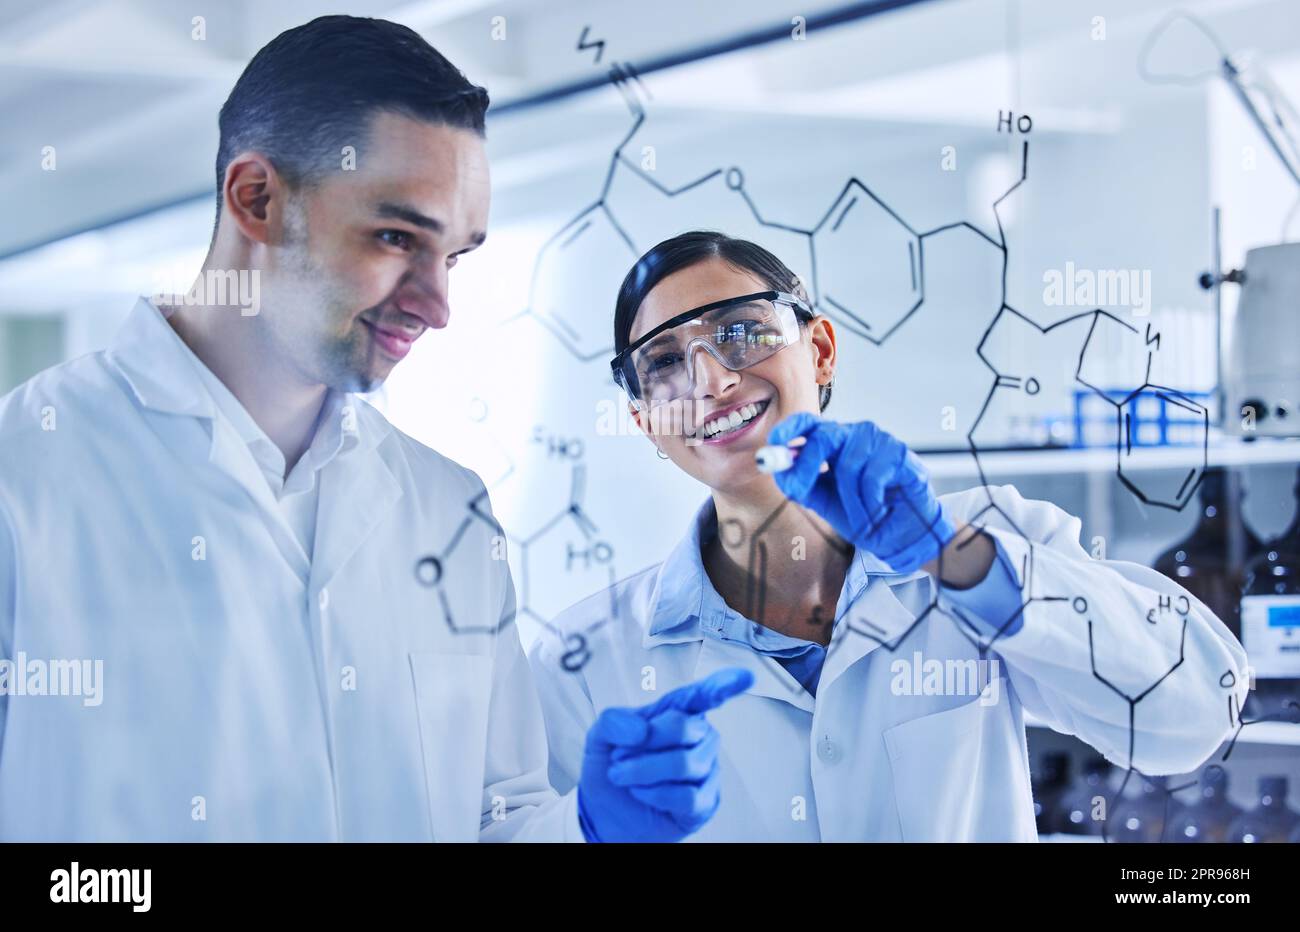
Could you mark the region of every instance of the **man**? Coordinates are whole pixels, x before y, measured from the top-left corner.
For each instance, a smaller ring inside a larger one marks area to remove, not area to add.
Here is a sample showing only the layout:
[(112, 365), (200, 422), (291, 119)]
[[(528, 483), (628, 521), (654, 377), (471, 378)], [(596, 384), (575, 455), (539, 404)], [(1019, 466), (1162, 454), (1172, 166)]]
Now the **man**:
[[(397, 431), (354, 393), (377, 388), (425, 330), (447, 325), (449, 270), (485, 238), (490, 186), (483, 142), (487, 95), (410, 29), (383, 21), (330, 15), (281, 34), (252, 59), (221, 110), (216, 229), (202, 273), (184, 300), (169, 305), (140, 300), (110, 348), (45, 371), (0, 401), (0, 838), (44, 840), (262, 840), (681, 839), (717, 810), (717, 738), (703, 714), (749, 684), (748, 674), (723, 675), (665, 696), (649, 708), (616, 710), (592, 727), (583, 779), (575, 792), (558, 798), (546, 781), (547, 751), (533, 683), (513, 626), (513, 589), (489, 519), (460, 526), (484, 488), (477, 476)], [(691, 777), (668, 793), (625, 778), (627, 758), (644, 758)], [(415, 580), (418, 557), (457, 534), (460, 542), (434, 593)]]

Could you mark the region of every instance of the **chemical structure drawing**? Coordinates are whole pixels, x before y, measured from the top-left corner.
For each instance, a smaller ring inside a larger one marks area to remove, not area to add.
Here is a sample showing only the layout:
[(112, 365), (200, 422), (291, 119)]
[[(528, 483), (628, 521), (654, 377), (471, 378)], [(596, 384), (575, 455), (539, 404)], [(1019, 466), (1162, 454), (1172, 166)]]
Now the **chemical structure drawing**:
[[(637, 242), (610, 204), (611, 189), (622, 174), (644, 183), (646, 194), (675, 199), (719, 178), (740, 200), (758, 226), (803, 237), (812, 273), (809, 291), (815, 308), (872, 344), (881, 345), (923, 305), (925, 289), (924, 247), (926, 238), (963, 226), (1003, 251), (1003, 294), (1005, 298), (1006, 251), (1000, 216), (996, 238), (967, 220), (947, 224), (922, 232), (915, 229), (862, 180), (852, 176), (814, 226), (806, 227), (767, 218), (746, 188), (744, 172), (737, 166), (712, 168), (675, 187), (666, 185), (629, 155), (627, 149), (642, 130), (648, 117), (637, 91), (650, 96), (633, 65), (618, 62), (608, 69), (611, 84), (621, 93), (633, 121), (609, 157), (596, 197), (543, 243), (534, 262), (527, 308), (502, 323), (506, 325), (529, 315), (543, 325), (578, 362), (589, 362), (610, 355), (607, 305), (589, 300), (592, 294), (615, 295), (627, 269), (651, 243)], [(998, 205), (1025, 181), (1029, 142), (1022, 144), (1020, 177), (997, 201)], [(588, 42), (589, 27), (579, 39), (577, 50), (597, 49), (596, 62), (603, 56), (604, 42)]]
[[(1001, 443), (993, 427), (1002, 413), (1027, 407), (1044, 415), (1053, 405), (1045, 388), (1080, 389), (1102, 400), (1111, 414), (1117, 479), (1141, 504), (1181, 511), (1193, 497), (1207, 466), (1209, 410), (1187, 394), (1152, 380), (1153, 364), (1162, 336), (1148, 323), (1144, 329), (1097, 307), (1042, 326), (1007, 303), (1009, 252), (1003, 205), (1028, 179), (1029, 141), (1020, 139), (1018, 176), (993, 204), (994, 232), (964, 220), (925, 230), (915, 228), (868, 185), (852, 176), (811, 226), (781, 222), (761, 212), (739, 166), (719, 166), (668, 186), (628, 153), (646, 124), (649, 93), (632, 64), (614, 63), (608, 77), (628, 108), (632, 120), (608, 159), (597, 195), (545, 241), (534, 260), (527, 307), (504, 323), (534, 317), (579, 365), (609, 356), (608, 304), (590, 296), (615, 294), (624, 274), (646, 247), (610, 197), (617, 181), (649, 197), (668, 200), (712, 187), (730, 192), (757, 225), (804, 239), (808, 253), (810, 302), (850, 335), (880, 347), (925, 306), (927, 242), (930, 237), (961, 227), (997, 250), (1000, 266), (1000, 301), (974, 352), (993, 377), (965, 440), (987, 501), (968, 522), (981, 530), (999, 525), (1027, 545), (1018, 568), (994, 562), (1021, 593), (1017, 606), (1006, 619), (971, 618), (934, 581), (920, 611), (895, 624), (846, 609), (839, 617), (809, 619), (815, 626), (831, 625), (826, 660), (859, 637), (895, 654), (922, 624), (947, 619), (985, 660), (1034, 604), (1059, 606), (1061, 623), (1084, 626), (1092, 675), (1127, 713), (1127, 744), (1111, 761), (1124, 769), (1122, 781), (1107, 803), (1107, 813), (1120, 812), (1132, 780), (1165, 795), (1166, 805), (1200, 781), (1172, 785), (1137, 768), (1140, 706), (1170, 678), (1188, 675), (1184, 664), (1190, 609), (1186, 595), (1164, 596), (1132, 624), (1149, 626), (1160, 663), (1148, 682), (1130, 683), (1123, 674), (1132, 669), (1093, 624), (1086, 596), (1038, 591), (1034, 571), (1040, 548), (999, 503), (981, 457)], [(448, 625), (456, 633), (486, 629), (459, 622), (444, 582), (454, 574), (456, 559), (478, 546), (509, 546), (518, 600), (497, 628), (524, 618), (562, 641), (562, 669), (579, 674), (592, 657), (592, 634), (617, 620), (615, 548), (584, 509), (587, 466), (581, 439), (538, 434), (532, 438), (568, 464), (568, 497), (542, 523), (506, 532), (487, 506), (488, 488), (466, 503), (466, 514), (446, 545), (416, 562), (417, 583), (435, 590)], [(774, 560), (783, 558), (787, 543), (771, 539), (775, 524), (788, 507), (800, 510), (810, 530), (843, 553), (846, 546), (796, 503), (779, 504), (749, 535), (735, 522), (721, 522), (717, 532), (730, 551), (744, 554), (748, 572), (744, 616), (758, 625), (773, 623), (766, 588)], [(1152, 402), (1177, 414), (1191, 463), (1183, 471), (1149, 469), (1152, 445), (1140, 441), (1143, 408)], [(551, 619), (580, 596), (604, 590), (610, 597), (607, 615), (579, 632), (558, 630)], [(1243, 718), (1235, 672), (1222, 675), (1232, 733), (1219, 759), (1226, 762), (1245, 727), (1300, 713), (1300, 702), (1288, 702), (1288, 712), (1254, 719)], [(584, 28), (576, 49), (602, 59), (607, 45)], [(792, 695), (805, 688), (770, 657), (762, 656)], [(1032, 342), (1036, 350), (1010, 360), (998, 350)], [(514, 464), (491, 486), (495, 490), (519, 475)], [(1102, 840), (1113, 841), (1118, 833), (1103, 821)], [(569, 582), (561, 599), (546, 583)], [(1117, 368), (1113, 346), (1125, 347)], [(1022, 114), (1021, 135), (1032, 123)], [(1051, 368), (1057, 358), (1074, 365)]]
[[(831, 310), (849, 329), (874, 342), (884, 342), (924, 301), (924, 245), (919, 233), (858, 179), (852, 178), (812, 231), (813, 280), (819, 306), (828, 314)], [(870, 302), (861, 303), (861, 295), (872, 294)]]
[[(1038, 394), (1042, 382), (1038, 378), (1002, 374), (983, 352), (985, 340), (1007, 313), (1043, 333), (1088, 317), (1095, 324), (1102, 316), (1136, 334), (1136, 328), (1099, 309), (1043, 328), (1006, 304), (1009, 255), (1002, 205), (1028, 178), (1029, 141), (1021, 140), (1019, 176), (994, 203), (995, 236), (966, 220), (945, 224), (924, 232), (915, 229), (859, 178), (851, 178), (815, 225), (806, 228), (766, 218), (746, 189), (743, 172), (737, 167), (713, 169), (675, 188), (664, 186), (625, 152), (646, 121), (645, 108), (627, 86), (636, 69), (622, 65), (610, 71), (611, 81), (626, 100), (634, 121), (611, 155), (597, 199), (546, 242), (535, 264), (530, 312), (539, 318), (580, 362), (611, 352), (608, 345), (578, 344), (579, 335), (604, 332), (601, 320), (586, 324), (564, 318), (562, 311), (592, 307), (592, 302), (570, 296), (543, 297), (559, 262), (558, 255), (583, 268), (602, 267), (592, 251), (612, 248), (622, 261), (611, 261), (618, 272), (639, 255), (637, 246), (611, 210), (607, 199), (617, 172), (628, 172), (665, 198), (680, 195), (721, 176), (729, 190), (736, 191), (758, 224), (807, 237), (811, 257), (813, 301), (817, 308), (872, 344), (882, 344), (924, 305), (926, 238), (962, 226), (990, 244), (1000, 255), (1001, 304), (976, 352), (996, 378), (967, 439), (983, 484), (989, 487), (979, 457), (978, 428), (1000, 392), (1019, 390), (1026, 398)], [(1171, 491), (1145, 488), (1145, 470), (1127, 468), (1135, 449), (1117, 427), (1117, 472), (1122, 482), (1144, 501), (1180, 509), (1194, 492), (1203, 465)], [(1091, 340), (1084, 338), (1075, 377), (1115, 406), (1117, 425), (1132, 425), (1128, 410), (1143, 393), (1157, 392), (1171, 402), (1193, 408), (1195, 403), (1173, 390), (1151, 384), (1149, 352), (1142, 383), (1116, 400), (1082, 378)], [(763, 579), (767, 552), (760, 527), (751, 544), (752, 579)], [(995, 640), (960, 615), (956, 620), (983, 653)], [(764, 586), (760, 584), (748, 596), (751, 617), (764, 615)], [(844, 630), (879, 639), (882, 632), (850, 619)], [(586, 29), (578, 43), (579, 50), (596, 49), (596, 62), (603, 56), (604, 42), (588, 42)], [(1159, 346), (1159, 334), (1152, 335), (1148, 326), (1147, 345)], [(1027, 133), (1033, 121), (1021, 115), (1021, 133)], [(874, 294), (869, 307), (855, 297), (868, 292)], [(999, 111), (999, 130), (1012, 122)], [(618, 284), (612, 280), (606, 290), (612, 294)], [(937, 595), (925, 614), (937, 609)], [(999, 626), (999, 632), (1012, 623), (1014, 616)], [(990, 497), (990, 508), (1002, 511)]]
[[(747, 553), (746, 618), (760, 625), (768, 623), (767, 586), (768, 572), (775, 555), (794, 550), (784, 540), (780, 543), (771, 539), (773, 524), (789, 509), (795, 509), (809, 529), (842, 555), (849, 558), (855, 557), (855, 548), (835, 535), (826, 533), (808, 510), (791, 500), (778, 505), (748, 536), (734, 519), (719, 523), (718, 532), (726, 546)], [(818, 628), (830, 623), (831, 636), (827, 648), (827, 663), (837, 651), (852, 649), (847, 646), (850, 636), (862, 637), (892, 653), (896, 652), (914, 631), (934, 614), (953, 617), (941, 607), (938, 592), (932, 594), (924, 608), (913, 617), (907, 619), (904, 628), (892, 632), (851, 605), (834, 617), (822, 617), (817, 608), (808, 621)], [(782, 685), (792, 694), (802, 692), (804, 687), (772, 660), (769, 665)], [(992, 642), (978, 646), (982, 659)], [(1014, 615), (998, 628), (998, 635), (1014, 620)], [(803, 559), (792, 552), (789, 559)], [(941, 575), (943, 558), (940, 553), (939, 564)], [(795, 547), (800, 547), (801, 542), (795, 541)]]
[(465, 619), (477, 617), (477, 612), (463, 611), (453, 604), (457, 588), (447, 582), (456, 580), (460, 561), (480, 561), (490, 556), (494, 546), (493, 541), (483, 539), (482, 523), (467, 511), (446, 544), (436, 552), (424, 554), (417, 559), (414, 570), (416, 581), (420, 586), (434, 590), (443, 620), (453, 634), (497, 634), (514, 622), (514, 611), (507, 608), (502, 617), (492, 624), (477, 623)]
[(1220, 677), (1220, 686), (1228, 691), (1228, 719), (1233, 731), (1221, 760), (1227, 762), (1244, 728), (1261, 723), (1273, 722), (1300, 723), (1300, 701), (1293, 697), (1283, 701), (1281, 711), (1249, 719), (1245, 718), (1235, 693), (1236, 675), (1232, 670), (1228, 670)]
[[(609, 207), (609, 195), (617, 173), (631, 171), (666, 198), (679, 195), (719, 174), (716, 170), (677, 188), (668, 188), (644, 171), (624, 152), (645, 122), (646, 115), (637, 92), (648, 94), (633, 65), (616, 63), (608, 69), (611, 84), (620, 92), (633, 117), (632, 125), (611, 154), (597, 198), (566, 223), (543, 244), (534, 263), (527, 308), (502, 323), (507, 324), (529, 315), (549, 330), (578, 362), (587, 362), (609, 355), (612, 350), (608, 337), (607, 306), (592, 303), (590, 294), (615, 295), (625, 271), (641, 255), (637, 245)], [(597, 48), (596, 62), (603, 56), (604, 42), (586, 44), (587, 29), (578, 43), (579, 50)]]
[[(607, 588), (617, 581), (613, 546), (599, 536), (599, 528), (583, 508), (587, 466), (579, 462), (572, 465), (568, 502), (544, 524), (523, 538), (515, 538), (507, 531), (505, 537), (519, 557), (516, 585), (518, 612), (544, 627), (573, 600), (569, 592), (592, 592)], [(486, 491), (469, 506), (475, 516), (495, 527), (501, 527), (486, 508), (488, 499)], [(540, 584), (562, 578), (568, 580), (561, 593), (546, 589)], [(611, 611), (616, 609), (615, 603), (611, 600)]]
[[(1136, 690), (1119, 685), (1102, 672), (1098, 659), (1098, 644), (1094, 638), (1094, 621), (1090, 618), (1087, 598), (1080, 595), (1070, 599), (1074, 613), (1086, 620), (1092, 675), (1128, 705), (1128, 762), (1119, 786), (1107, 801), (1105, 812), (1121, 815), (1129, 784), (1134, 777), (1143, 781), (1146, 791), (1164, 794), (1165, 813), (1160, 841), (1176, 841), (1165, 836), (1169, 821), (1169, 808), (1176, 793), (1196, 787), (1217, 764), (1208, 766), (1198, 778), (1176, 786), (1169, 786), (1167, 778), (1147, 774), (1133, 764), (1136, 757), (1136, 717), (1139, 703), (1175, 673), (1184, 662), (1187, 628), (1191, 605), (1186, 594), (1158, 595), (1156, 605), (1146, 611), (1139, 622), (1165, 631), (1162, 646), (1171, 665), (1150, 683), (1139, 684)], [(1232, 734), (1223, 746), (1219, 762), (1227, 762), (1244, 728), (1264, 721), (1300, 721), (1300, 703), (1291, 698), (1285, 702), (1283, 711), (1249, 720), (1242, 718), (1237, 695), (1239, 691), (1236, 673), (1231, 668), (1219, 677), (1219, 686), (1227, 691), (1228, 716)], [(1110, 819), (1101, 821), (1103, 841), (1113, 841)], [(1122, 658), (1110, 658), (1116, 669), (1123, 668)], [(1125, 820), (1120, 819), (1120, 832), (1126, 828)], [(1176, 660), (1172, 650), (1175, 640), (1177, 644)]]
[[(1163, 655), (1161, 671), (1148, 682), (1119, 683), (1119, 672), (1129, 667), (1124, 657), (1108, 654), (1105, 642), (1096, 637), (1086, 596), (1035, 594), (1033, 565), (1036, 546), (1016, 526), (995, 499), (971, 517), (969, 524), (983, 528), (994, 513), (1029, 544), (1017, 573), (999, 560), (993, 564), (998, 571), (1008, 573), (1022, 593), (1019, 607), (1005, 620), (976, 621), (951, 602), (940, 604), (943, 584), (936, 584), (924, 608), (901, 628), (892, 632), (872, 619), (855, 618), (851, 607), (834, 620), (826, 663), (834, 651), (846, 649), (849, 637), (864, 637), (892, 654), (897, 652), (920, 625), (930, 618), (948, 618), (978, 651), (980, 659), (986, 659), (1014, 621), (1034, 603), (1067, 603), (1075, 616), (1085, 621), (1092, 676), (1128, 707), (1126, 760), (1111, 760), (1124, 770), (1119, 786), (1106, 799), (1105, 812), (1123, 816), (1131, 781), (1141, 780), (1146, 791), (1164, 794), (1167, 826), (1169, 808), (1175, 801), (1175, 794), (1197, 787), (1204, 776), (1172, 786), (1166, 778), (1149, 775), (1137, 767), (1137, 717), (1140, 703), (1183, 667), (1191, 603), (1186, 594), (1158, 594), (1154, 605), (1134, 617), (1134, 623), (1148, 626), (1156, 635), (1153, 648)], [(751, 590), (747, 596), (748, 616), (762, 624), (766, 615), (765, 584), (770, 558), (780, 549), (763, 538), (784, 509), (801, 507), (788, 501), (776, 508), (747, 540), (740, 526), (731, 521), (719, 524), (719, 532), (730, 547), (748, 549)], [(1229, 723), (1233, 730), (1218, 760), (1226, 763), (1244, 727), (1261, 722), (1300, 720), (1300, 702), (1289, 700), (1283, 712), (1248, 720), (1241, 717), (1235, 672), (1227, 670), (1218, 682), (1228, 693)], [(764, 658), (777, 679), (793, 696), (804, 689), (771, 658)], [(1109, 821), (1102, 820), (1102, 841), (1126, 840), (1122, 825), (1117, 839)]]
[[(1095, 312), (1081, 354), (1075, 378), (1116, 409), (1117, 450), (1117, 474), (1121, 482), (1145, 504), (1180, 511), (1192, 498), (1204, 474), (1208, 461), (1209, 415), (1207, 408), (1176, 390), (1151, 382), (1151, 365), (1160, 343), (1160, 335), (1147, 324), (1144, 335), (1139, 338), (1147, 348), (1145, 371), (1140, 383), (1126, 394), (1110, 392), (1085, 377), (1085, 368), (1091, 357), (1089, 351), (1097, 342), (1097, 334), (1104, 322), (1124, 327), (1137, 334), (1136, 328), (1102, 312)], [(1194, 438), (1191, 445), (1197, 454), (1195, 462), (1182, 474), (1144, 469), (1148, 453), (1155, 448), (1142, 445), (1137, 431), (1141, 414), (1138, 408), (1149, 401), (1152, 397), (1183, 412), (1182, 419)]]
[[(988, 485), (981, 458), (980, 431), (987, 418), (996, 424), (999, 406), (1016, 408), (1032, 402), (1048, 381), (1045, 372), (1012, 374), (1004, 371), (990, 355), (989, 342), (1003, 330), (1018, 329), (1040, 338), (1059, 330), (1087, 328), (1080, 347), (1073, 377), (1077, 383), (1094, 393), (1113, 408), (1117, 477), (1142, 503), (1179, 511), (1192, 499), (1208, 464), (1209, 410), (1181, 392), (1150, 381), (1151, 364), (1160, 342), (1160, 334), (1147, 325), (1145, 334), (1127, 322), (1106, 311), (1098, 309), (1066, 317), (1044, 328), (1005, 303), (989, 326), (975, 352), (995, 375), (987, 397), (966, 438), (983, 485)], [(1182, 420), (1191, 439), (1187, 444), (1193, 462), (1182, 472), (1157, 471), (1145, 468), (1157, 447), (1139, 444), (1137, 407), (1153, 398), (1184, 413)], [(1089, 380), (1089, 369), (1099, 355), (1097, 335), (1106, 328), (1129, 335), (1145, 349), (1141, 373), (1132, 377), (1134, 383), (1119, 389), (1105, 387)], [(1033, 358), (1043, 361), (1051, 358), (1051, 353), (1034, 353)]]
[[(918, 232), (858, 178), (851, 178), (817, 224), (808, 229), (767, 219), (747, 192), (740, 168), (714, 169), (677, 188), (668, 189), (626, 155), (625, 150), (646, 120), (645, 110), (632, 97), (634, 124), (612, 155), (598, 199), (544, 245), (535, 265), (531, 309), (578, 359), (584, 362), (610, 353), (610, 346), (578, 346), (579, 336), (604, 333), (603, 319), (587, 322), (567, 321), (559, 309), (594, 309), (593, 302), (555, 290), (550, 304), (542, 298), (554, 264), (550, 258), (584, 238), (587, 252), (569, 255), (578, 268), (613, 268), (616, 275), (639, 255), (638, 247), (619, 224), (606, 201), (617, 170), (629, 171), (666, 197), (678, 196), (723, 174), (728, 188), (738, 193), (759, 225), (802, 235), (809, 240), (814, 305), (850, 332), (880, 346), (924, 305), (926, 238), (962, 226), (988, 242), (1000, 253), (1002, 303), (984, 339), (1008, 312), (1042, 333), (1088, 318), (1092, 322), (1081, 348), (1075, 378), (1115, 408), (1116, 472), (1119, 479), (1141, 502), (1180, 511), (1192, 499), (1208, 460), (1208, 410), (1181, 392), (1150, 382), (1150, 349), (1143, 381), (1116, 397), (1114, 390), (1090, 382), (1083, 376), (1099, 318), (1137, 334), (1136, 327), (1098, 308), (1043, 327), (1006, 304), (1009, 253), (1001, 206), (1028, 178), (1029, 142), (1022, 140), (1019, 178), (993, 203), (996, 237), (965, 220)], [(1151, 398), (1182, 411), (1199, 438), (1200, 460), (1179, 477), (1144, 468), (1153, 448), (1136, 442), (1137, 408)], [(985, 478), (975, 434), (998, 389), (1021, 389), (1024, 396), (1037, 395), (1043, 380), (1002, 374), (984, 353), (982, 340), (976, 354), (995, 374), (994, 385), (967, 439), (981, 477)], [(614, 248), (623, 261), (592, 255), (590, 250), (608, 250), (615, 239), (622, 245)], [(1158, 350), (1161, 336), (1147, 325), (1145, 343)], [(621, 68), (612, 78), (622, 88), (627, 71)], [(869, 309), (854, 295), (873, 293)], [(602, 291), (613, 295), (619, 282), (612, 279)], [(618, 236), (601, 235), (606, 226)], [(557, 276), (574, 282), (582, 276)]]
[(769, 530), (780, 515), (788, 509), (796, 510), (804, 519), (810, 531), (820, 536), (843, 555), (850, 555), (853, 548), (832, 535), (827, 535), (820, 525), (811, 519), (809, 511), (788, 500), (781, 503), (755, 530), (746, 540), (743, 531), (732, 521), (726, 523), (726, 537), (745, 542), (748, 566), (745, 616), (761, 624), (765, 624), (766, 614), (766, 588), (765, 583), (769, 561), (769, 550), (785, 548), (779, 545), (775, 549), (772, 542), (768, 540)]
[[(453, 634), (494, 634), (525, 619), (557, 636), (551, 620), (572, 601), (572, 592), (610, 591), (610, 616), (565, 637), (569, 648), (562, 662), (568, 672), (578, 672), (590, 656), (585, 643), (592, 632), (619, 615), (612, 588), (617, 579), (614, 546), (600, 536), (600, 529), (584, 509), (586, 469), (582, 439), (553, 435), (540, 426), (535, 429), (529, 443), (544, 448), (548, 457), (563, 461), (569, 475), (568, 501), (537, 527), (520, 536), (504, 528), (490, 507), (491, 493), (519, 474), (517, 464), (511, 463), (491, 488), (485, 487), (465, 503), (465, 512), (454, 532), (438, 551), (422, 555), (415, 564), (415, 579), (420, 586), (434, 590), (445, 622)], [(485, 557), (514, 563), (511, 572), (513, 599), (495, 625), (465, 622), (480, 606), (469, 592), (469, 605), (457, 606), (456, 570), (461, 561), (480, 561)], [(541, 584), (564, 580), (558, 590)]]
[[(1162, 659), (1169, 665), (1153, 682), (1119, 685), (1113, 671), (1122, 670), (1126, 666), (1124, 657), (1108, 657), (1108, 663), (1098, 664), (1099, 647), (1094, 636), (1094, 620), (1089, 616), (1089, 605), (1085, 596), (1075, 596), (1071, 601), (1072, 609), (1086, 620), (1090, 660), (1092, 675), (1108, 689), (1127, 703), (1129, 735), (1127, 753), (1128, 768), (1132, 769), (1136, 753), (1135, 741), (1136, 737), (1135, 719), (1138, 704), (1176, 671), (1184, 663), (1186, 636), (1190, 603), (1185, 595), (1178, 595), (1177, 620), (1172, 624), (1160, 625), (1155, 617), (1156, 609), (1149, 611), (1144, 621), (1162, 631), (1175, 633), (1177, 638), (1156, 639), (1165, 654)], [(1162, 596), (1158, 608), (1162, 614), (1169, 609), (1173, 600)], [(1176, 658), (1170, 655), (1173, 640), (1176, 640)], [(1106, 673), (1101, 672), (1104, 665)]]

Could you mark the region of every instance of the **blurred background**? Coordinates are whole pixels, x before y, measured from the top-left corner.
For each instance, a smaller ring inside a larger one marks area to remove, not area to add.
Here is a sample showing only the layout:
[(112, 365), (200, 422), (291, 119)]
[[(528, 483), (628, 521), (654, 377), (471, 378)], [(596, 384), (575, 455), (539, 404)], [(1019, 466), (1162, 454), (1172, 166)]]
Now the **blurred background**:
[[(1300, 526), (1297, 521), (1300, 450), (1300, 254), (1281, 245), (1297, 239), (1300, 19), (1294, 0), (1220, 0), (1179, 4), (1146, 0), (897, 0), (871, 3), (513, 0), (344, 3), (345, 8), (411, 25), (491, 94), (492, 223), (488, 243), (456, 267), (450, 327), (423, 340), (372, 400), (403, 430), (480, 472), (508, 534), (526, 641), (566, 604), (665, 557), (706, 495), (638, 435), (609, 376), (614, 292), (636, 257), (663, 238), (691, 228), (717, 229), (764, 243), (798, 272), (838, 328), (840, 360), (829, 417), (874, 420), (922, 453), (940, 491), (1005, 482), (1081, 516), (1081, 543), (1093, 556), (1152, 564), (1196, 591), (1244, 638), (1259, 680), (1236, 741), (1209, 772), (1156, 784), (1130, 778), (1109, 834), (1134, 840), (1286, 837), (1300, 820), (1300, 731), (1291, 702), (1300, 673)], [(194, 276), (207, 249), (213, 215), (217, 112), (248, 58), (278, 32), (338, 8), (304, 0), (185, 5), (159, 0), (5, 2), (0, 14), (0, 393), (57, 362), (105, 347), (137, 296)], [(1045, 837), (1086, 837), (1097, 825), (1077, 808), (1099, 781), (1121, 781), (1075, 740), (1034, 727), (1030, 745)]]

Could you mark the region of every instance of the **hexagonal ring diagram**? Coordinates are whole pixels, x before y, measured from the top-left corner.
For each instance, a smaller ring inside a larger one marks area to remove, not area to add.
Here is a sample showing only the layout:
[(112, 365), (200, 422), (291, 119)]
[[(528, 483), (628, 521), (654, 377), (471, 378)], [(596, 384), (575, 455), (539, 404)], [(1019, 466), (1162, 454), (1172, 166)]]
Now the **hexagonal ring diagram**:
[(819, 310), (841, 322), (848, 329), (874, 343), (881, 343), (921, 305), (924, 296), (922, 242), (918, 234), (856, 178), (849, 181), (837, 199), (812, 232), (813, 275)]
[[(534, 269), (529, 310), (545, 326), (580, 360), (586, 361), (612, 353), (612, 332), (611, 317), (614, 298), (627, 271), (639, 255), (603, 205), (598, 204), (586, 210), (557, 233), (543, 246)], [(592, 295), (608, 296), (604, 302), (594, 302)]]

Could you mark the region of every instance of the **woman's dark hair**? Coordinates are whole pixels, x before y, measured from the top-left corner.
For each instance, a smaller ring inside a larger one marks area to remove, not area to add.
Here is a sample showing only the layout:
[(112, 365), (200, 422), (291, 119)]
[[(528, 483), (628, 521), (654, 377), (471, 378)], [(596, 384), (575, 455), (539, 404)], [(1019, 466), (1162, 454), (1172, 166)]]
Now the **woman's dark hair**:
[[(660, 242), (641, 257), (623, 280), (617, 298), (614, 317), (615, 352), (621, 352), (629, 345), (632, 326), (641, 305), (652, 289), (667, 276), (711, 258), (719, 258), (738, 269), (755, 275), (773, 290), (805, 296), (797, 277), (779, 258), (761, 246), (749, 241), (733, 238), (717, 231), (691, 231)], [(825, 384), (819, 389), (819, 408), (824, 411), (830, 401), (832, 390), (831, 384)], [(805, 321), (800, 319), (800, 327), (805, 326)]]
[(457, 68), (411, 28), (385, 20), (330, 14), (283, 32), (256, 53), (242, 73), (220, 111), (218, 152), (216, 162), (217, 214), (220, 220), (226, 167), (239, 153), (255, 149), (268, 157), (292, 188), (311, 184), (339, 168), (343, 145), (364, 146), (368, 119), (382, 110), (483, 135), (489, 98), (484, 88), (471, 84)]

